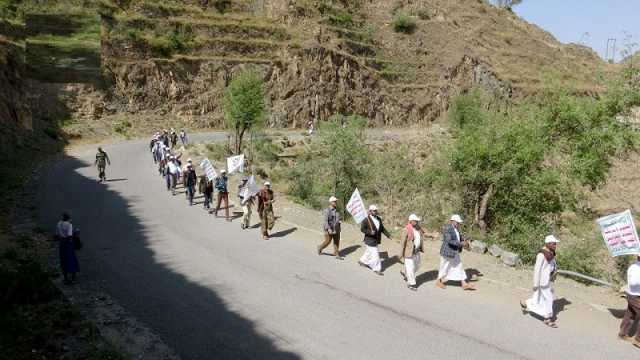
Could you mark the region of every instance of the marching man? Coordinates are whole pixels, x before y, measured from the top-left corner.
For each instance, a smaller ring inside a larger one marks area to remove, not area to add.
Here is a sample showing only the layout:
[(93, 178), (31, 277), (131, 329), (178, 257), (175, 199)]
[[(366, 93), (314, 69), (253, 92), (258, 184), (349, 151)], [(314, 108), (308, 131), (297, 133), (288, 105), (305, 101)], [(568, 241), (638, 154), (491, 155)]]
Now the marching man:
[(544, 319), (544, 324), (553, 328), (558, 327), (554, 321), (553, 304), (555, 298), (553, 288), (553, 283), (557, 275), (557, 267), (555, 259), (558, 240), (554, 235), (549, 235), (545, 237), (545, 244), (536, 256), (536, 262), (534, 267), (533, 290), (533, 296), (525, 302), (521, 301), (520, 303), (523, 313), (531, 312), (540, 316)]
[(400, 256), (404, 263), (404, 273), (401, 269), (400, 273), (407, 282), (408, 288), (413, 291), (417, 291), (416, 274), (421, 264), (421, 257), (420, 253), (424, 252), (423, 249), (423, 243), (424, 237), (434, 237), (434, 235), (429, 235), (421, 228), (419, 224), (421, 220), (416, 214), (411, 214), (409, 217), (409, 223), (405, 226), (406, 234), (402, 243)]
[(460, 215), (455, 214), (450, 219), (449, 223), (444, 226), (443, 233), (443, 241), (440, 252), (440, 264), (436, 286), (442, 289), (446, 289), (445, 282), (449, 280), (461, 282), (463, 290), (476, 290), (473, 286), (467, 282), (467, 278), (466, 273), (460, 258), (460, 253), (463, 249), (464, 239), (459, 230), (459, 226), (463, 221)]
[(381, 243), (381, 235), (384, 234), (387, 238), (391, 239), (391, 236), (384, 226), (381, 219), (378, 215), (378, 210), (376, 205), (369, 205), (369, 215), (361, 222), (361, 231), (364, 235), (364, 241), (366, 248), (364, 253), (358, 262), (361, 266), (370, 268), (376, 274), (382, 276), (382, 265), (379, 253), (378, 245)]

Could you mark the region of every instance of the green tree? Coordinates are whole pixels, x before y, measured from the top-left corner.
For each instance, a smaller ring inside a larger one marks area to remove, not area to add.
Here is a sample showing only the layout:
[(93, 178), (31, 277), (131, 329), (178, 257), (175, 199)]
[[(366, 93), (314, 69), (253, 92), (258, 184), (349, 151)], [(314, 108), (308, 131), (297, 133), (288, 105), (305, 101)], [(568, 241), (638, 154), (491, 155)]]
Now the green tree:
[(265, 107), (263, 81), (261, 77), (255, 72), (248, 71), (237, 74), (233, 79), (227, 88), (224, 93), (223, 105), (225, 118), (225, 124), (228, 129), (233, 132), (235, 141), (234, 150), (237, 155), (242, 151), (242, 146), (243, 138), (248, 131), (262, 124), (265, 112)]
[(363, 140), (363, 132), (366, 120), (357, 116), (334, 115), (327, 121), (321, 124), (310, 146), (298, 156), (296, 163), (289, 175), (292, 184), (290, 192), (300, 200), (315, 207), (325, 204), (326, 198), (330, 195), (336, 196), (343, 205), (338, 208), (343, 211), (344, 207), (355, 187), (365, 188), (366, 184), (366, 169), (370, 159), (367, 147)]

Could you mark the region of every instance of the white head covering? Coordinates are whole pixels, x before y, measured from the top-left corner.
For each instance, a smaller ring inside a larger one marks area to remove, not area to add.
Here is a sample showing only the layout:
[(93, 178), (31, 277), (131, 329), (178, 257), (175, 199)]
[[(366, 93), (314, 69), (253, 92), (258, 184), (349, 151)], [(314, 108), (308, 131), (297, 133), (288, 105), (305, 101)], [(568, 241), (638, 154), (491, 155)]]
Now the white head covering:
[(553, 235), (549, 235), (545, 237), (545, 244), (554, 243), (559, 243), (560, 241)]
[(453, 221), (454, 221), (458, 223), (463, 223), (463, 220), (460, 215), (456, 214), (455, 214), (451, 216), (450, 220)]
[(266, 186), (271, 186), (271, 183), (268, 181), (267, 181), (263, 184)]
[(223, 169), (220, 171), (222, 174), (226, 173), (226, 171), (227, 170)]
[(335, 196), (331, 196), (329, 199), (329, 202), (336, 202), (338, 200)]
[(421, 221), (421, 219), (415, 214), (411, 214), (409, 217), (409, 221)]
[(376, 205), (372, 204), (369, 207), (369, 211), (377, 211), (378, 209)]

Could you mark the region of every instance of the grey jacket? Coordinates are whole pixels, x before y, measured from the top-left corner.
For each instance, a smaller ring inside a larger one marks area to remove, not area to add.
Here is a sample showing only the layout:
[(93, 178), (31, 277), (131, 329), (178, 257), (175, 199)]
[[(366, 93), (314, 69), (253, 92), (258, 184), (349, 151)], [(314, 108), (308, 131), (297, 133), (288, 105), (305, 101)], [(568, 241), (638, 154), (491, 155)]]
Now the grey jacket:
[(446, 224), (443, 229), (443, 241), (440, 252), (440, 255), (447, 258), (454, 258), (463, 249), (464, 239), (462, 233), (458, 230), (460, 237), (460, 241), (457, 239), (454, 227), (450, 224)]
[(329, 233), (334, 234), (340, 233), (341, 229), (341, 224), (340, 213), (335, 209), (330, 207), (325, 209), (324, 213), (323, 228), (324, 231)]

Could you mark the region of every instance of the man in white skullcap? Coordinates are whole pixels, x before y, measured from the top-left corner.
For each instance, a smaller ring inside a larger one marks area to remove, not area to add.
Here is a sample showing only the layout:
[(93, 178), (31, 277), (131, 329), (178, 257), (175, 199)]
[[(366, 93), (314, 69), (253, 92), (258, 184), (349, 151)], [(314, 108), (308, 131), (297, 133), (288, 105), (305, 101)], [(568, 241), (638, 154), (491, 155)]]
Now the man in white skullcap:
[(460, 252), (462, 252), (464, 244), (464, 239), (459, 230), (460, 225), (463, 221), (460, 215), (454, 214), (450, 219), (449, 223), (444, 226), (443, 231), (443, 241), (440, 252), (440, 264), (436, 286), (442, 289), (446, 288), (445, 283), (450, 280), (453, 281), (460, 281), (463, 290), (476, 290), (473, 286), (467, 282), (467, 278), (465, 270), (460, 258)]
[(417, 291), (416, 275), (421, 263), (421, 254), (423, 251), (423, 242), (425, 237), (429, 237), (433, 238), (433, 235), (429, 235), (421, 228), (420, 223), (421, 219), (415, 214), (411, 214), (408, 219), (408, 223), (405, 228), (406, 233), (402, 243), (400, 257), (404, 263), (404, 273), (401, 269), (400, 273), (406, 281), (409, 289), (413, 291)]
[(361, 231), (364, 235), (364, 241), (366, 249), (359, 261), (359, 265), (370, 268), (376, 274), (382, 276), (382, 265), (379, 253), (378, 245), (381, 243), (381, 235), (384, 234), (387, 238), (391, 239), (391, 236), (384, 226), (381, 219), (378, 214), (378, 209), (376, 205), (369, 205), (369, 215), (361, 222)]
[(337, 210), (337, 199), (334, 195), (329, 198), (329, 207), (324, 212), (323, 224), (324, 240), (317, 248), (318, 255), (321, 255), (323, 250), (332, 242), (334, 250), (333, 255), (336, 259), (340, 260), (344, 259), (340, 256), (339, 251), (341, 224), (340, 214)]
[(273, 208), (273, 202), (275, 201), (273, 189), (272, 191), (271, 187), (271, 183), (268, 181), (266, 181), (263, 188), (259, 191), (257, 195), (258, 201), (258, 211), (261, 221), (261, 230), (264, 241), (270, 239), (269, 231), (271, 231), (274, 225), (275, 219)]
[(544, 319), (544, 324), (551, 327), (556, 328), (557, 326), (554, 320), (553, 303), (555, 298), (553, 288), (553, 284), (557, 275), (557, 265), (555, 260), (557, 243), (560, 241), (553, 235), (549, 235), (545, 237), (545, 244), (536, 256), (536, 262), (534, 267), (533, 282), (533, 293), (532, 297), (525, 301), (520, 301), (523, 314), (532, 313), (538, 315)]

